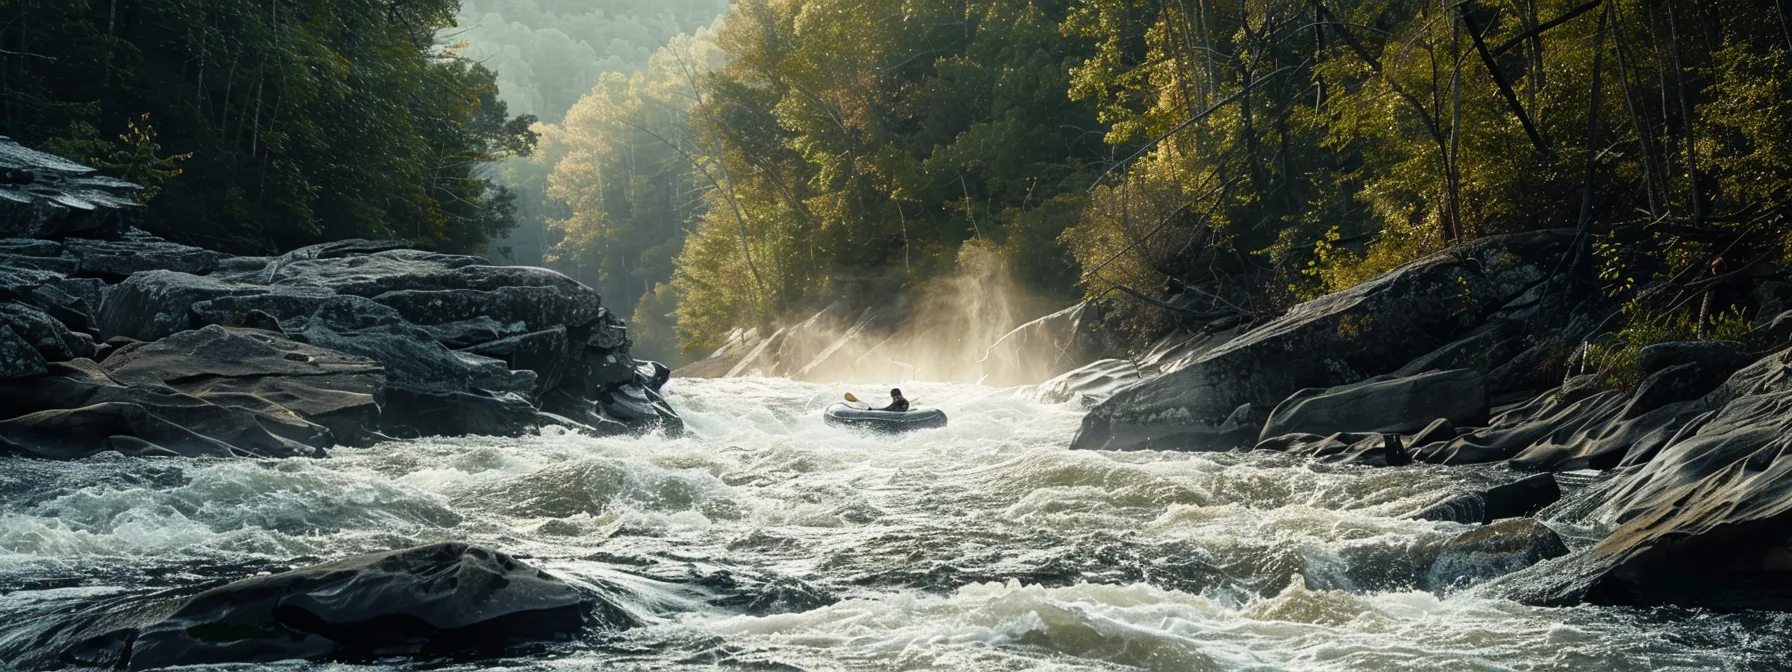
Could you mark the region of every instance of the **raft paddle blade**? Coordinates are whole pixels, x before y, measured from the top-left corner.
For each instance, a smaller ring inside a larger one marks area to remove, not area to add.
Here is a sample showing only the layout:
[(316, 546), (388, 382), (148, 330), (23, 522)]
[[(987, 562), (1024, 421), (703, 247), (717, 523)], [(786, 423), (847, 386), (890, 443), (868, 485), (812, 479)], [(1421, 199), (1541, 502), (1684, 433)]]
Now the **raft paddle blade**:
[(859, 401), (852, 393), (848, 392), (844, 394), (844, 399), (849, 402), (857, 403)]

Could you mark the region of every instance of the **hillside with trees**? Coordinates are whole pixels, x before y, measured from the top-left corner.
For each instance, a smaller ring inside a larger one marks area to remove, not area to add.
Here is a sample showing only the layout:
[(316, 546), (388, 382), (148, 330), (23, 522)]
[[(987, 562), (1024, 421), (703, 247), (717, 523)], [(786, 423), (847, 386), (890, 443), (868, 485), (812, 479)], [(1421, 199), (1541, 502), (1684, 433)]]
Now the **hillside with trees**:
[(677, 264), (678, 327), (687, 346), (711, 347), (734, 326), (777, 323), (842, 296), (864, 305), (922, 287), (968, 250), (998, 250), (1037, 293), (1104, 300), (1117, 330), (1142, 337), (1226, 315), (1268, 315), (1296, 301), (1353, 285), (1405, 262), (1475, 237), (1546, 228), (1579, 228), (1582, 238), (1568, 263), (1600, 277), (1604, 290), (1640, 317), (1632, 341), (1708, 332), (1728, 320), (1725, 297), (1705, 291), (1727, 274), (1786, 259), (1786, 202), (1792, 183), (1791, 29), (1778, 4), (1647, 0), (1430, 3), (1291, 0), (1247, 3), (1096, 0), (1090, 2), (743, 0), (734, 5), (719, 40), (729, 64), (705, 83), (691, 122), (719, 184)]

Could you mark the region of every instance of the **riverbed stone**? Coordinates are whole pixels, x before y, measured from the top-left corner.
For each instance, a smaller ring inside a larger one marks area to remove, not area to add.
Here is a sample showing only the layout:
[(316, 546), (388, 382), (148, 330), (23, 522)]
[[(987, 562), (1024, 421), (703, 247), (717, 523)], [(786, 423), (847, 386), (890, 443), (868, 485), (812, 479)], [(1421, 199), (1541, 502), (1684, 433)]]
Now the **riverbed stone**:
[(1457, 589), (1524, 569), (1543, 561), (1567, 555), (1570, 551), (1559, 535), (1552, 529), (1533, 518), (1510, 518), (1496, 521), (1461, 534), (1444, 543), (1423, 576), (1422, 587), (1433, 592)]
[(462, 543), (440, 543), (407, 549), (369, 554), (271, 575), (243, 579), (176, 600), (140, 601), (126, 618), (102, 619), (86, 613), (86, 627), (123, 626), (97, 633), (63, 654), (74, 663), (92, 666), (149, 669), (179, 665), (266, 663), (283, 660), (335, 661), (402, 656), (440, 656), (469, 653), (492, 654), (526, 643), (567, 640), (592, 627), (612, 629), (636, 626), (639, 622), (619, 605), (500, 552)]
[(1531, 515), (1561, 499), (1561, 491), (1552, 474), (1543, 473), (1528, 476), (1512, 482), (1477, 491), (1465, 492), (1453, 495), (1414, 514), (1415, 519), (1477, 524), (1491, 523), (1497, 520)]

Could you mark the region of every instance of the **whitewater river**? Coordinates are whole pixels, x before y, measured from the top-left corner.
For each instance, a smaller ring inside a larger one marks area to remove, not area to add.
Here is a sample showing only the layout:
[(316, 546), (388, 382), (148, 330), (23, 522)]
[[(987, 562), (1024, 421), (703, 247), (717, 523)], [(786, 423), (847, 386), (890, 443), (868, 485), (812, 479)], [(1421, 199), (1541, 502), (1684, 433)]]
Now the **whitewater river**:
[[(1279, 456), (1066, 451), (1082, 412), (1076, 407), (1032, 402), (1026, 390), (904, 383), (911, 400), (948, 411), (952, 426), (894, 439), (824, 426), (818, 411), (848, 388), (759, 379), (672, 381), (667, 392), (690, 426), (687, 436), (595, 439), (554, 432), (531, 438), (426, 440), (336, 451), (331, 459), (270, 461), (101, 458), (72, 464), (0, 459), (0, 637), (35, 615), (122, 591), (180, 586), (432, 541), (464, 539), (512, 552), (554, 573), (616, 594), (650, 625), (509, 660), (430, 665), (429, 669), (652, 670), (692, 667), (763, 670), (1651, 670), (1785, 669), (1792, 622), (1780, 615), (1602, 608), (1540, 609), (1459, 592), (1440, 595), (1419, 590), (1427, 550), (1468, 527), (1401, 519), (1451, 490), (1495, 478), (1494, 472), (1444, 468), (1374, 469), (1319, 466)], [(1573, 546), (1599, 530), (1560, 522)], [(865, 384), (854, 391), (870, 398), (884, 388)], [(361, 669), (293, 664), (290, 669)]]

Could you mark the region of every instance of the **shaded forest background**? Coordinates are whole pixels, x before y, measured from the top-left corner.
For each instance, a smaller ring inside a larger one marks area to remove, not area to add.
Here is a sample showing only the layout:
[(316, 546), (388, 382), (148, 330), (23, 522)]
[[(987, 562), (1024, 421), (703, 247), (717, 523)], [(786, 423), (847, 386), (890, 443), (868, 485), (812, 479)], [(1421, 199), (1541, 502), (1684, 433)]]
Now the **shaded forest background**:
[(1692, 289), (1787, 260), (1786, 202), (1792, 187), (1792, 34), (1782, 2), (1706, 0), (1242, 0), (693, 0), (590, 3), (571, 0), (224, 0), (3, 0), (0, 4), (0, 131), (155, 186), (152, 229), (176, 239), (237, 249), (275, 250), (334, 237), (389, 236), (558, 268), (592, 285), (633, 322), (640, 354), (673, 359), (714, 346), (736, 327), (776, 325), (836, 300), (898, 307), (965, 264), (1001, 264), (1047, 306), (1099, 299), (1115, 331), (1137, 339), (1227, 316), (1256, 316), (1353, 284), (1463, 239), (1542, 228), (1581, 227), (1587, 243), (1575, 260), (1636, 318), (1620, 340), (1729, 332), (1742, 318)]

